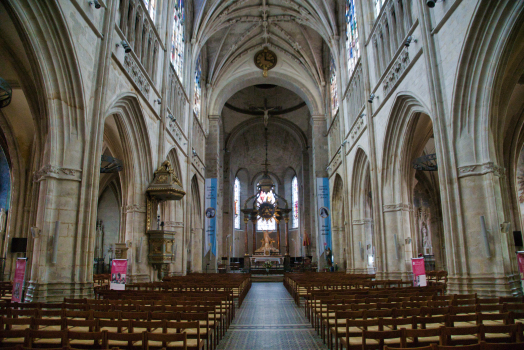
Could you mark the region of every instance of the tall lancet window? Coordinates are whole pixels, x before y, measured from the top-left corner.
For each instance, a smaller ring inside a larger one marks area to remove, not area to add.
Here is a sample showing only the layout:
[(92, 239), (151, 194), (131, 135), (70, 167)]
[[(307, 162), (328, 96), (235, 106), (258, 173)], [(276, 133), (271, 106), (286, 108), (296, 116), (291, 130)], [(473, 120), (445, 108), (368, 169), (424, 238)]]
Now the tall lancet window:
[(339, 106), (338, 98), (337, 77), (336, 67), (333, 55), (331, 53), (330, 55), (330, 91), (331, 105), (332, 115), (333, 117), (337, 114)]
[(145, 6), (153, 22), (155, 22), (156, 16), (157, 0), (143, 0)]
[(171, 62), (180, 81), (184, 80), (182, 74), (184, 60), (185, 40), (184, 25), (185, 15), (184, 4), (184, 0), (175, 0), (174, 13), (173, 28), (172, 32), (171, 55)]
[(375, 18), (380, 14), (381, 9), (383, 5), (386, 0), (373, 0), (374, 4), (374, 8)]
[(241, 186), (238, 177), (235, 178), (234, 187), (234, 228), (236, 229), (240, 229), (240, 218), (241, 214), (240, 209), (240, 196)]
[(356, 17), (354, 0), (346, 0), (346, 44), (348, 63), (348, 71), (350, 78), (354, 70), (360, 54), (359, 41), (357, 27), (357, 19)]
[[(257, 230), (260, 231), (275, 231), (276, 229), (276, 222), (274, 218), (271, 218), (273, 219), (267, 221), (264, 219), (259, 218), (257, 222)], [(271, 191), (267, 193), (261, 192), (259, 197), (257, 200), (258, 204), (260, 204), (267, 201), (273, 204), (276, 202), (275, 197), (273, 190), (271, 190)], [(259, 184), (257, 184), (257, 189), (259, 186)]]
[(202, 72), (201, 61), (201, 55), (199, 55), (197, 59), (195, 72), (194, 97), (194, 113), (198, 120), (200, 120), (201, 108), (201, 76)]
[(292, 180), (291, 187), (292, 191), (291, 195), (292, 203), (292, 228), (298, 228), (299, 224), (299, 209), (298, 205), (299, 201), (298, 182), (297, 178), (295, 175)]

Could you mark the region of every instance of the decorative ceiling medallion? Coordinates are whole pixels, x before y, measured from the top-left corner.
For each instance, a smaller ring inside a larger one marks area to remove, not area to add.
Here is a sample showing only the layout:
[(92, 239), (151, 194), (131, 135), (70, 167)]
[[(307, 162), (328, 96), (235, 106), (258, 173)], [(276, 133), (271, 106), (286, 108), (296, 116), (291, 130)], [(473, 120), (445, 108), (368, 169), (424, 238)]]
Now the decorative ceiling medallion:
[(255, 54), (254, 60), (256, 67), (263, 70), (263, 76), (266, 77), (268, 76), (268, 70), (269, 70), (275, 67), (277, 62), (277, 57), (275, 53), (271, 51), (266, 47), (264, 47), (264, 49), (260, 51)]

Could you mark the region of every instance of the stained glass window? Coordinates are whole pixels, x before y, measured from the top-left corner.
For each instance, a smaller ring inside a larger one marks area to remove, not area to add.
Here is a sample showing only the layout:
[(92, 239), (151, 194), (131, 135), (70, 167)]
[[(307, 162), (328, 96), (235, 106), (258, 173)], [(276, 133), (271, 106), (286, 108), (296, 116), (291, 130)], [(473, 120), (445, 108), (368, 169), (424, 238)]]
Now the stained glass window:
[(201, 104), (201, 75), (202, 71), (201, 62), (201, 56), (199, 55), (197, 59), (196, 66), (195, 75), (194, 96), (194, 112), (197, 118), (200, 120)]
[[(274, 218), (270, 219), (272, 220), (267, 221), (263, 219), (259, 219), (257, 222), (257, 230), (260, 231), (275, 231), (276, 229), (276, 222)], [(267, 193), (261, 192), (259, 198), (257, 199), (257, 203), (260, 204), (264, 202), (269, 202), (273, 204), (276, 202), (273, 190), (271, 190), (271, 191)], [(257, 187), (258, 189), (258, 185), (257, 183)]]
[(331, 104), (332, 116), (335, 116), (338, 111), (339, 105), (338, 98), (337, 77), (336, 66), (332, 54), (330, 54), (330, 90)]
[(353, 72), (357, 62), (360, 55), (359, 45), (359, 41), (357, 27), (357, 20), (355, 10), (354, 0), (346, 0), (346, 44), (348, 63), (348, 72), (350, 77)]
[(292, 228), (298, 228), (299, 222), (299, 210), (298, 205), (299, 201), (298, 192), (298, 181), (296, 176), (294, 176), (292, 180), (291, 187), (292, 191), (291, 195), (292, 203)]
[(157, 0), (143, 0), (145, 6), (148, 11), (150, 16), (153, 21), (155, 23), (156, 15)]
[(185, 41), (184, 24), (185, 15), (184, 4), (184, 0), (175, 0), (173, 28), (172, 33), (171, 62), (180, 81), (183, 81), (182, 73), (184, 58)]
[(379, 14), (383, 4), (384, 4), (385, 0), (373, 0), (374, 2), (374, 8), (375, 18), (378, 17)]
[(241, 188), (240, 186), (240, 182), (238, 178), (235, 178), (234, 189), (234, 228), (236, 229), (240, 229), (240, 200), (240, 192)]

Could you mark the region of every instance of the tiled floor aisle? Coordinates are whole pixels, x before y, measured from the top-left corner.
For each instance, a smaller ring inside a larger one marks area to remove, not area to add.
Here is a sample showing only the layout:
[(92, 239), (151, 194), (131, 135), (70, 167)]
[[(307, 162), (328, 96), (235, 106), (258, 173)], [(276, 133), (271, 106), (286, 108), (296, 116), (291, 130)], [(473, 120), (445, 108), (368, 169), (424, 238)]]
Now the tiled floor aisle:
[(237, 310), (235, 319), (225, 336), (220, 342), (217, 350), (259, 350), (263, 349), (280, 350), (294, 350), (327, 349), (308, 321), (304, 316), (304, 311), (303, 307), (298, 308), (282, 283), (253, 283), (252, 287), (244, 301), (242, 307)]

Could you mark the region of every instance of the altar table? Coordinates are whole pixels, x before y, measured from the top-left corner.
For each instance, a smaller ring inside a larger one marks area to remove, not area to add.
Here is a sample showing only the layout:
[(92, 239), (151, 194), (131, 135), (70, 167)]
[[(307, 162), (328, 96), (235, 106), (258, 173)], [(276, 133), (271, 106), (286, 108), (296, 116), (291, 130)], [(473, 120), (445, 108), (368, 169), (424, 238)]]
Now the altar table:
[(284, 258), (280, 256), (252, 256), (254, 257), (250, 257), (251, 264), (256, 264), (254, 263), (262, 262), (263, 263), (268, 261), (273, 262), (275, 262), (279, 264), (283, 264)]

